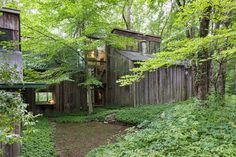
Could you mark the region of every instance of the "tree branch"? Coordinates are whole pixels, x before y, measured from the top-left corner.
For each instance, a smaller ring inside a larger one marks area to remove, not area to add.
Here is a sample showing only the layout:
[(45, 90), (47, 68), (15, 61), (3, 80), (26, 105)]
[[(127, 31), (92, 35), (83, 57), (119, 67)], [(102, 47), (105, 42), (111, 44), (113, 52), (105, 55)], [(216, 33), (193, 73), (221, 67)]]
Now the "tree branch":
[(78, 52), (75, 48), (57, 39), (42, 32), (34, 28), (29, 26), (22, 23), (22, 25), (23, 25), (28, 28), (44, 36), (53, 40), (54, 41), (62, 43), (63, 45), (74, 51), (78, 54), (79, 58), (80, 56), (83, 61), (85, 60), (84, 56), (83, 56), (79, 53)]

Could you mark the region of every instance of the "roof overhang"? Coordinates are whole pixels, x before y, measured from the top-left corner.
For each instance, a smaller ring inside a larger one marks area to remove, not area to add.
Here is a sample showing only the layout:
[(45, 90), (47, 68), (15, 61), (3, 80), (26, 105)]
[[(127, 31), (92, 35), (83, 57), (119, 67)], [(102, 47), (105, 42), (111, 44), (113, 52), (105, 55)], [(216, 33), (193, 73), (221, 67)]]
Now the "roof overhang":
[(25, 82), (23, 83), (18, 83), (8, 84), (0, 83), (0, 89), (31, 89), (44, 88), (48, 87), (48, 84), (40, 83), (29, 82)]
[(161, 42), (161, 40), (162, 40), (160, 36), (150, 35), (145, 34), (138, 32), (127, 30), (116, 28), (114, 29), (113, 29), (111, 33), (127, 37), (134, 38), (140, 40), (150, 41), (155, 42)]
[(20, 14), (20, 10), (13, 9), (2, 7), (4, 8), (0, 8), (0, 12), (11, 13), (11, 14), (15, 14), (19, 15)]
[(125, 57), (129, 60), (134, 61), (146, 61), (155, 57), (154, 55), (150, 54), (142, 54), (137, 52), (127, 51), (116, 51), (116, 52)]

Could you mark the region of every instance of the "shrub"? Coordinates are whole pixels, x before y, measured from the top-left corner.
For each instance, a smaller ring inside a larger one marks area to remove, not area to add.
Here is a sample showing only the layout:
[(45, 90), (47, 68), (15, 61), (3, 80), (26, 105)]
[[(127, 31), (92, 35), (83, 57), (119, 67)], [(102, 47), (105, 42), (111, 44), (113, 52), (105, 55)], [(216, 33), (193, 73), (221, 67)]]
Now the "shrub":
[(34, 117), (29, 111), (28, 113), (26, 109), (28, 105), (24, 103), (19, 94), (0, 91), (0, 142), (2, 142), (8, 144), (12, 144), (16, 142), (21, 142), (22, 138), (21, 134), (16, 134), (15, 131), (17, 127), (18, 129), (19, 125), (21, 125), (25, 128), (23, 132), (24, 132), (24, 135), (28, 135), (28, 134), (32, 133), (33, 129), (32, 127), (35, 123), (34, 121)]

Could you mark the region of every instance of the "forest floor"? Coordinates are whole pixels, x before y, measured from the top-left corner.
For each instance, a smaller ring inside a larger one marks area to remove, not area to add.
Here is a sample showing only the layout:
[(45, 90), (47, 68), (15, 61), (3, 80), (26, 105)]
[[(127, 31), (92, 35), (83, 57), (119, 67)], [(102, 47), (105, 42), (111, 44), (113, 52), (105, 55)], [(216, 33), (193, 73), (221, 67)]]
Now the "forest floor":
[(102, 145), (110, 144), (116, 142), (116, 138), (121, 135), (125, 133), (125, 131), (128, 127), (129, 126), (114, 124), (105, 124), (101, 122), (87, 122), (83, 123), (57, 123), (55, 127), (55, 129), (54, 140), (56, 145), (57, 153), (60, 157), (84, 157), (89, 151)]
[[(83, 113), (74, 113), (68, 114), (56, 113), (49, 118), (45, 117), (40, 118), (35, 126), (37, 130), (30, 139), (23, 142), (22, 157), (80, 157), (96, 157), (109, 156), (116, 157), (122, 156), (126, 157), (135, 156), (141, 157), (172, 156), (180, 157), (187, 156), (236, 156), (236, 96), (226, 96), (224, 106), (221, 101), (214, 97), (209, 97), (208, 108), (203, 108), (199, 105), (199, 101), (195, 99), (177, 103), (157, 105), (147, 105), (134, 108), (130, 107), (112, 108), (96, 108), (94, 113), (90, 115)], [(103, 124), (104, 120), (111, 115), (115, 115), (116, 124)], [(130, 126), (135, 126), (128, 129), (127, 134), (124, 130)], [(126, 126), (118, 125), (118, 122)], [(120, 138), (114, 138), (123, 134)]]

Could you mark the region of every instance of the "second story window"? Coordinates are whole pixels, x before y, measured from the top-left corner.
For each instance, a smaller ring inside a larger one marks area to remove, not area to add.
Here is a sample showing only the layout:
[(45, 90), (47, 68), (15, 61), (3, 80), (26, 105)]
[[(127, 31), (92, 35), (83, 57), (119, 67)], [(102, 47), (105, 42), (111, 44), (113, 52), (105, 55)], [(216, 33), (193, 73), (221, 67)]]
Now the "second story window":
[(0, 28), (0, 50), (7, 49), (7, 50), (12, 49), (13, 49), (13, 42), (12, 44), (13, 38), (13, 31), (9, 29), (6, 29)]

